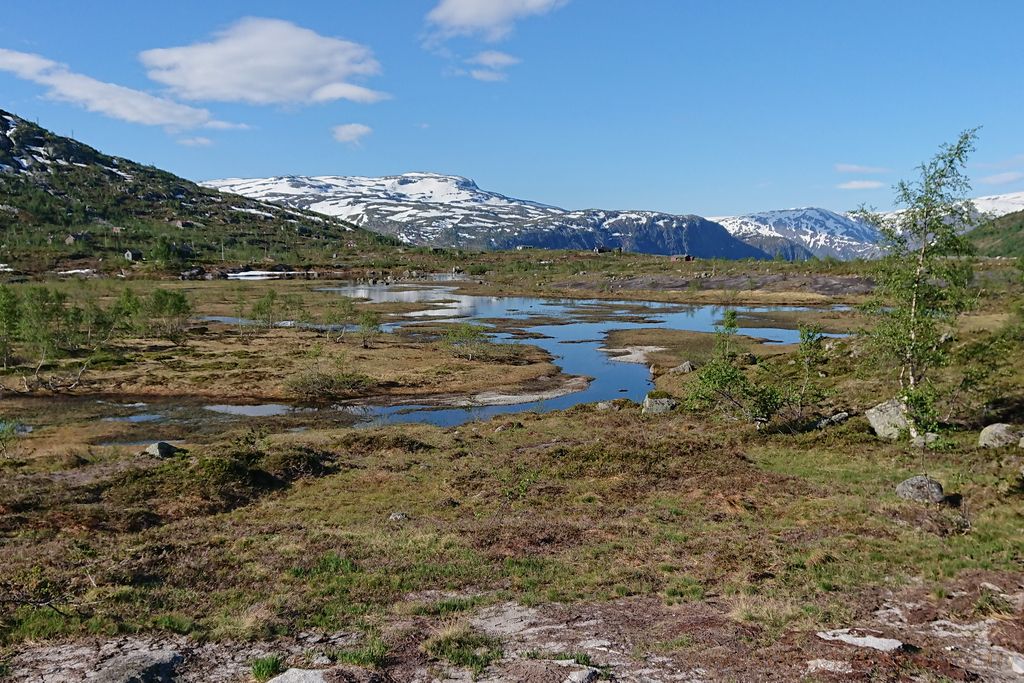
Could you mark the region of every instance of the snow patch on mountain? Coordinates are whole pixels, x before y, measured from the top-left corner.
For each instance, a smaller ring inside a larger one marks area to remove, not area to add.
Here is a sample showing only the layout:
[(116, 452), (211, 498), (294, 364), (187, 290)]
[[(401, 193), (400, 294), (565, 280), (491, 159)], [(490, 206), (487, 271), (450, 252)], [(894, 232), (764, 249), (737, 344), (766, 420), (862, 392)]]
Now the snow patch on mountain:
[(711, 219), (721, 224), (732, 234), (740, 239), (769, 238), (785, 240), (800, 245), (816, 256), (843, 259), (870, 258), (878, 255), (880, 235), (874, 227), (851, 216), (820, 208), (809, 207), (768, 211), (738, 216), (716, 217)]
[(977, 210), (992, 217), (997, 218), (1007, 214), (1020, 211), (1024, 211), (1024, 191), (1020, 192), (997, 195), (979, 197), (972, 200)]
[(602, 247), (663, 254), (686, 253), (727, 258), (765, 258), (764, 252), (732, 237), (720, 226), (697, 216), (681, 216), (645, 211), (569, 210), (484, 190), (468, 178), (431, 173), (408, 173), (396, 176), (374, 177), (318, 176), (314, 177), (287, 176), (262, 179), (229, 179), (206, 182), (205, 186), (261, 200), (340, 217), (369, 229), (393, 235), (404, 241), (417, 244), (495, 249), (523, 246), (588, 249)]

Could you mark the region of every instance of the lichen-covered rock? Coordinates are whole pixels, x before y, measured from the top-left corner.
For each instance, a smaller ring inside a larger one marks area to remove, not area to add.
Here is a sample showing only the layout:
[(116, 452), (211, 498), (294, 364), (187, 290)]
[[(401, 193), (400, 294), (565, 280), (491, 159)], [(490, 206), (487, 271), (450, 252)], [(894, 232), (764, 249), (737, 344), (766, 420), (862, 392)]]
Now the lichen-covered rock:
[(946, 500), (942, 485), (937, 481), (931, 478), (919, 475), (905, 480), (896, 487), (896, 493), (898, 497), (917, 502), (937, 504)]
[(902, 402), (898, 399), (891, 400), (881, 403), (865, 411), (865, 416), (873, 430), (879, 438), (897, 441), (902, 433), (909, 431), (910, 426), (904, 411)]
[(675, 409), (679, 403), (675, 400), (670, 398), (653, 398), (649, 396), (644, 399), (642, 406), (642, 415), (658, 415), (668, 413)]
[(1019, 444), (1022, 439), (1024, 430), (1017, 426), (1004, 423), (995, 423), (984, 428), (979, 435), (978, 446), (986, 448), (999, 448)]

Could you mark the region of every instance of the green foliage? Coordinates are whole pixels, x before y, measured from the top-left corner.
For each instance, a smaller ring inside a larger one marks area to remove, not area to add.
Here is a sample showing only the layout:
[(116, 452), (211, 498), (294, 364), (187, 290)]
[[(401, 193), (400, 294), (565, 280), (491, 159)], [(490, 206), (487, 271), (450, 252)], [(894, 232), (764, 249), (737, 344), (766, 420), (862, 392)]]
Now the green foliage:
[(257, 324), (262, 327), (269, 328), (274, 326), (280, 319), (277, 303), (277, 293), (275, 289), (270, 289), (261, 297), (254, 302), (249, 312), (249, 316)]
[(4, 371), (8, 368), (15, 345), (18, 338), (21, 311), (18, 297), (10, 287), (0, 285), (0, 356)]
[(380, 327), (381, 321), (380, 314), (374, 311), (363, 311), (359, 316), (358, 320), (360, 337), (363, 348), (370, 348), (373, 341), (380, 332)]
[(192, 311), (192, 307), (186, 295), (181, 290), (155, 289), (145, 303), (142, 309), (145, 319), (144, 328), (150, 336), (155, 336), (179, 343), (184, 339), (188, 321)]
[(335, 331), (336, 337), (339, 341), (343, 339), (348, 327), (353, 324), (357, 317), (355, 303), (351, 297), (340, 296), (329, 306), (323, 322), (327, 325), (337, 327)]
[(1020, 265), (1024, 256), (1024, 211), (1018, 211), (989, 221), (968, 232), (966, 236), (975, 247), (979, 255), (989, 257), (1016, 257)]
[(800, 326), (800, 342), (796, 355), (800, 374), (796, 382), (758, 377), (764, 373), (758, 368), (752, 373), (742, 366), (735, 339), (738, 329), (736, 311), (730, 310), (725, 312), (722, 325), (716, 328), (716, 340), (711, 360), (699, 369), (693, 382), (689, 384), (688, 401), (689, 406), (697, 409), (716, 407), (727, 413), (761, 425), (770, 422), (780, 414), (789, 423), (803, 421), (809, 409), (818, 405), (826, 395), (817, 380), (819, 369), (825, 362), (824, 337), (817, 326)]
[(262, 683), (283, 672), (284, 668), (284, 660), (280, 655), (272, 654), (264, 657), (253, 660), (251, 664), (251, 672), (254, 679), (259, 682)]
[(11, 447), (15, 442), (17, 438), (17, 424), (11, 421), (0, 419), (0, 457), (7, 457), (10, 453)]
[(480, 355), (488, 343), (485, 327), (469, 323), (461, 323), (446, 330), (443, 335), (443, 344), (452, 355), (472, 360)]
[(966, 197), (971, 187), (964, 172), (968, 155), (974, 150), (976, 130), (969, 130), (961, 134), (955, 143), (943, 146), (934, 158), (920, 167), (920, 178), (915, 181), (901, 181), (896, 188), (899, 213), (887, 218), (863, 212), (863, 216), (878, 226), (882, 234), (886, 257), (879, 262), (876, 274), (876, 296), (866, 309), (878, 319), (870, 335), (880, 362), (897, 367), (896, 379), (912, 413), (911, 419), (928, 421), (930, 399), (924, 385), (931, 371), (947, 362), (956, 317), (972, 306), (973, 245), (962, 233), (975, 222), (974, 206)]

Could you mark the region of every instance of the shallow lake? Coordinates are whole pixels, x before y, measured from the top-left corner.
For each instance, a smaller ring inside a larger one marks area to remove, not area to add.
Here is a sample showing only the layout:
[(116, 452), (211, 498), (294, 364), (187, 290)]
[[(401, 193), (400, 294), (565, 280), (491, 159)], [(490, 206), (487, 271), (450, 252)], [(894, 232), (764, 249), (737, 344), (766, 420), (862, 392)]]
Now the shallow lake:
[[(425, 322), (456, 321), (484, 324), (494, 320), (514, 321), (517, 329), (532, 336), (522, 342), (509, 333), (493, 333), (495, 341), (532, 344), (546, 350), (565, 374), (592, 377), (593, 381), (586, 389), (554, 398), (517, 404), (445, 408), (416, 405), (384, 406), (364, 406), (356, 409), (369, 424), (419, 422), (448, 426), (508, 413), (565, 409), (577, 404), (625, 398), (640, 402), (654, 386), (647, 365), (617, 361), (604, 348), (606, 335), (612, 330), (656, 328), (702, 332), (713, 332), (725, 309), (719, 306), (690, 306), (653, 302), (479, 296), (458, 294), (452, 286), (373, 286), (353, 285), (324, 290), (378, 303), (396, 302), (425, 304), (425, 309), (405, 315), (402, 321), (387, 325), (389, 329), (412, 328)], [(774, 343), (795, 343), (799, 341), (799, 331), (792, 328), (740, 328), (739, 333)], [(789, 311), (802, 309), (792, 307), (740, 307), (737, 312)]]

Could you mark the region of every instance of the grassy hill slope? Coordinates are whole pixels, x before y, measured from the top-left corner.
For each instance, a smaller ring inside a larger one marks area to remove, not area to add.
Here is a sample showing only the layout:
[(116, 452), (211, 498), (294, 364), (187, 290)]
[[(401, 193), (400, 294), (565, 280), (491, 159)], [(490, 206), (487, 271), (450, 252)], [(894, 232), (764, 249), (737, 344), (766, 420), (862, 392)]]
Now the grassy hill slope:
[(0, 111), (0, 260), (30, 270), (87, 262), (106, 268), (126, 265), (125, 251), (139, 251), (146, 261), (165, 268), (224, 261), (230, 264), (279, 261), (293, 264), (329, 262), (336, 254), (352, 253), (390, 241), (344, 221), (207, 189), (160, 169), (102, 153), (71, 138), (62, 137), (10, 113)]

